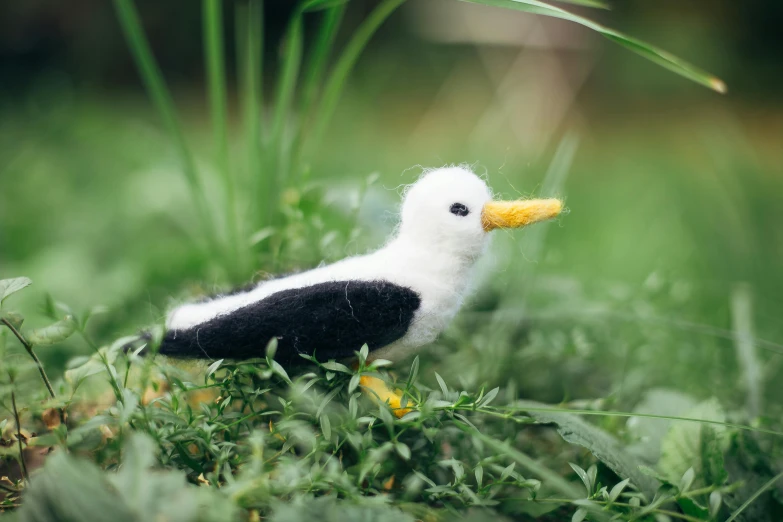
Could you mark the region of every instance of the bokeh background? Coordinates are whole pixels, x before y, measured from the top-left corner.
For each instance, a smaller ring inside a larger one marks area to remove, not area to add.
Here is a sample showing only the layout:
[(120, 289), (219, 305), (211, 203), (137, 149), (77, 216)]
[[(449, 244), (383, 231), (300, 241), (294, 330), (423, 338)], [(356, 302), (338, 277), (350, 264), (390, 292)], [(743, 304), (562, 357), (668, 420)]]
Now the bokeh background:
[[(763, 1), (698, 0), (623, 0), (610, 11), (583, 10), (593, 19), (660, 46), (724, 79), (729, 94), (719, 95), (656, 66), (576, 24), (446, 0), (411, 0), (389, 19), (360, 58), (306, 179), (292, 180), (282, 203), (287, 245), (280, 259), (264, 254), (265, 232), (259, 234), (251, 265), (256, 278), (278, 271), (307, 268), (379, 245), (394, 226), (400, 186), (415, 180), (422, 168), (468, 162), (503, 196), (563, 195), (571, 212), (548, 226), (499, 235), (478, 271), (476, 292), (458, 321), (425, 355), (443, 375), (463, 385), (514, 384), (520, 395), (551, 402), (600, 398), (619, 408), (633, 409), (651, 389), (671, 389), (698, 400), (716, 395), (725, 406), (775, 418), (780, 412), (778, 376), (783, 368), (783, 271), (783, 98), (780, 91), (783, 4)], [(35, 314), (47, 293), (79, 310), (103, 304), (109, 311), (92, 326), (104, 342), (160, 321), (171, 302), (226, 287), (230, 281), (216, 262), (193, 245), (192, 206), (172, 143), (147, 97), (110, 3), (100, 0), (0, 2), (0, 277), (30, 276), (35, 290), (14, 298), (33, 326), (47, 321)], [(171, 88), (200, 168), (208, 175), (212, 144), (203, 66), (200, 9), (189, 1), (137, 1), (155, 55)], [(274, 93), (280, 47), (291, 2), (266, 1), (264, 92)], [(738, 327), (753, 334), (751, 358), (759, 371), (751, 384), (734, 340)], [(69, 356), (90, 351), (77, 340), (41, 355), (55, 374)], [(373, 2), (351, 2), (338, 44), (373, 6)], [(229, 99), (232, 138), (240, 129), (235, 97)], [(227, 11), (225, 25), (228, 43), (235, 32)], [(750, 389), (760, 390), (759, 402), (748, 404)], [(229, 52), (229, 72), (236, 62)]]

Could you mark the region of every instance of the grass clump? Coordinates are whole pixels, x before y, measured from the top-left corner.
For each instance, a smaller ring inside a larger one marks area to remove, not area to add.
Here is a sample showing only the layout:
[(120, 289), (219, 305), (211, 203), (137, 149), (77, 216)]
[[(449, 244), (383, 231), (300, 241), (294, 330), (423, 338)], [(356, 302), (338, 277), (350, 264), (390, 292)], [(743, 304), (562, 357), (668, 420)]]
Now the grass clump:
[[(418, 356), (404, 375), (387, 372), (388, 361), (367, 362), (366, 347), (356, 354), (356, 369), (335, 361), (319, 363), (311, 357), (292, 375), (275, 362), (275, 343), (268, 345), (266, 358), (242, 362), (216, 361), (196, 372), (154, 356), (161, 330), (122, 338), (70, 363), (67, 372), (54, 383), (54, 398), (31, 378), (39, 367), (18, 356), (6, 356), (2, 402), (14, 413), (3, 425), (7, 467), (4, 487), (6, 507), (23, 506), (13, 514), (25, 521), (98, 520), (111, 505), (119, 520), (208, 520), (301, 519), (321, 511), (327, 519), (375, 517), (380, 520), (450, 520), (456, 517), (543, 517), (551, 519), (628, 520), (721, 520), (728, 516), (739, 518), (754, 502), (737, 505), (739, 499), (777, 505), (768, 492), (780, 475), (759, 469), (767, 445), (776, 445), (782, 433), (730, 422), (717, 400), (695, 405), (685, 416), (638, 413), (639, 418), (665, 419), (671, 424), (658, 439), (659, 464), (633, 446), (654, 435), (658, 425), (629, 437), (615, 423), (613, 433), (582, 418), (584, 414), (609, 420), (635, 413), (604, 411), (575, 403), (555, 406), (517, 399), (513, 386), (457, 390), (436, 373), (424, 375)], [(3, 311), (3, 336), (12, 331), (32, 356), (37, 349), (86, 332), (89, 317), (49, 301), (52, 317), (65, 313), (69, 328), (60, 323), (26, 332), (19, 312)], [(377, 376), (404, 392), (403, 406), (412, 410), (398, 420), (386, 404), (377, 404), (360, 386), (361, 375)], [(13, 291), (24, 286), (12, 280), (1, 282)], [(65, 422), (54, 412), (61, 408)]]

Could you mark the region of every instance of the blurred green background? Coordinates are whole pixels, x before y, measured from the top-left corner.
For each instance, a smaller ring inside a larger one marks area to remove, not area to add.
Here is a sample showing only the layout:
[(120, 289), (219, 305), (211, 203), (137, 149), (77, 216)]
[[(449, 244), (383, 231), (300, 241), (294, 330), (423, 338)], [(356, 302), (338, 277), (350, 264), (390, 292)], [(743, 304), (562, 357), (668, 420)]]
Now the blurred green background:
[[(414, 181), (423, 168), (469, 162), (504, 196), (561, 195), (571, 212), (548, 226), (498, 236), (478, 272), (476, 293), (454, 326), (426, 353), (441, 372), (466, 386), (513, 382), (523, 395), (546, 401), (601, 397), (629, 409), (650, 389), (671, 387), (699, 398), (715, 396), (731, 408), (745, 408), (747, 384), (733, 344), (738, 308), (750, 309), (757, 361), (761, 367), (762, 415), (779, 416), (781, 393), (775, 384), (783, 354), (783, 205), (783, 98), (780, 94), (783, 6), (772, 1), (618, 1), (611, 11), (589, 11), (589, 17), (660, 46), (723, 78), (730, 90), (724, 97), (668, 72), (578, 26), (562, 21), (442, 0), (411, 0), (389, 19), (360, 58), (305, 179), (291, 180), (281, 203), (285, 248), (273, 257), (265, 246), (266, 231), (247, 230), (257, 241), (247, 278), (317, 265), (378, 246), (394, 226), (400, 186)], [(15, 301), (33, 326), (47, 322), (33, 314), (48, 293), (80, 310), (104, 304), (110, 311), (92, 326), (104, 342), (160, 321), (173, 301), (227, 287), (229, 279), (214, 259), (194, 245), (193, 208), (173, 147), (144, 91), (110, 3), (96, 0), (57, 2), (40, 0), (0, 4), (0, 277), (30, 276), (36, 286)], [(212, 146), (203, 68), (200, 10), (189, 2), (138, 1), (143, 23), (173, 94), (201, 172), (209, 179)], [(288, 1), (266, 2), (264, 89), (267, 103), (277, 81), (279, 42), (291, 9)], [(337, 40), (340, 44), (374, 3), (352, 2)], [(88, 348), (70, 340), (70, 347), (40, 354), (53, 369)], [(232, 159), (240, 156), (238, 103), (229, 98)], [(233, 71), (233, 18), (227, 10), (228, 71)], [(211, 196), (221, 192), (207, 181)], [(318, 19), (307, 17), (306, 30)]]

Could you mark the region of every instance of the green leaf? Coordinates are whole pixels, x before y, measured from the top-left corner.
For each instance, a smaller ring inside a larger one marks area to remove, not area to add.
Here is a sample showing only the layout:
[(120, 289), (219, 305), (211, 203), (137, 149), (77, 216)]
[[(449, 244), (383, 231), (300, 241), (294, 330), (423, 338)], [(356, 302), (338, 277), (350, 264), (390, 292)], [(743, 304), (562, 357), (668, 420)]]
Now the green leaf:
[(581, 522), (586, 519), (587, 514), (587, 510), (583, 508), (578, 508), (572, 517), (571, 522)]
[(414, 385), (417, 379), (420, 363), (418, 354), (414, 359), (411, 365), (407, 382), (407, 386), (410, 387)]
[(65, 318), (49, 326), (26, 332), (26, 339), (35, 346), (46, 346), (55, 344), (63, 341), (72, 335), (76, 330), (77, 324), (72, 316), (66, 316)]
[(328, 441), (331, 440), (331, 426), (329, 418), (325, 413), (320, 416), (320, 427), (325, 439)]
[(709, 513), (710, 517), (715, 518), (718, 514), (720, 510), (722, 503), (722, 497), (719, 491), (714, 491), (710, 494), (709, 501)]
[(680, 481), (679, 486), (680, 493), (687, 493), (690, 489), (692, 485), (695, 478), (695, 472), (693, 467), (690, 467), (683, 475)]
[(573, 463), (569, 463), (569, 465), (579, 477), (583, 483), (586, 489), (586, 497), (590, 497), (593, 491), (592, 483), (588, 476), (586, 471), (579, 466)]
[(352, 373), (350, 369), (346, 366), (340, 363), (333, 361), (327, 361), (321, 365), (328, 370), (344, 373)]
[(361, 361), (362, 365), (366, 360), (369, 354), (369, 348), (367, 344), (365, 343), (361, 348), (359, 352), (360, 363)]
[(500, 476), (500, 480), (501, 482), (505, 480), (507, 478), (513, 473), (516, 463), (513, 462), (503, 470)]
[(501, 388), (497, 387), (489, 391), (480, 402), (478, 406), (487, 406), (498, 394), (500, 389)]
[(726, 87), (724, 82), (712, 75), (654, 46), (621, 33), (580, 16), (571, 13), (565, 10), (537, 0), (461, 0), (472, 3), (504, 8), (567, 20), (592, 29), (608, 39), (644, 57), (653, 62), (697, 83), (705, 86), (720, 93), (726, 93)]
[(586, 448), (597, 458), (622, 478), (629, 478), (634, 485), (651, 498), (659, 485), (657, 481), (641, 472), (639, 468), (641, 463), (633, 456), (627, 452), (617, 440), (605, 431), (585, 422), (575, 415), (564, 413), (540, 411), (552, 406), (532, 401), (516, 401), (514, 405), (524, 410), (526, 406), (536, 410), (526, 412), (540, 423), (555, 424), (558, 432), (566, 441)]
[(361, 375), (357, 373), (357, 374), (353, 375), (349, 383), (348, 391), (349, 393), (353, 393), (356, 389), (358, 386), (360, 382)]
[(31, 285), (32, 283), (31, 279), (24, 277), (13, 278), (0, 280), (0, 305), (4, 302), (7, 297)]
[(24, 321), (24, 317), (20, 314), (15, 312), (0, 310), (0, 320), (4, 320), (8, 322), (12, 326), (19, 331)]
[(128, 389), (122, 389), (122, 399), (119, 420), (120, 425), (123, 425), (128, 422), (135, 411), (139, 403), (139, 397), (132, 391)]
[(609, 494), (609, 498), (610, 502), (615, 502), (628, 484), (631, 480), (627, 478), (617, 484), (610, 490)]
[(265, 354), (268, 359), (274, 359), (277, 350), (278, 342), (277, 337), (273, 337), (267, 344)]
[(697, 502), (694, 498), (688, 497), (680, 497), (676, 499), (678, 504), (685, 514), (699, 519), (706, 520), (709, 515), (708, 509)]
[(107, 371), (106, 365), (112, 365), (121, 349), (122, 344), (116, 342), (108, 347), (102, 347), (98, 351), (88, 358), (75, 358), (69, 362), (69, 369), (65, 371), (64, 378), (68, 382), (74, 387), (78, 386), (81, 381), (93, 375)]
[(442, 377), (436, 372), (435, 371), (435, 376), (441, 390), (444, 396), (444, 397), (448, 395), (448, 389), (446, 384)]
[[(661, 457), (658, 464), (658, 468), (671, 484), (677, 484), (688, 468), (693, 467), (701, 477), (705, 468), (702, 456), (703, 451), (708, 454), (709, 466), (720, 467), (717, 460), (717, 454), (722, 454), (727, 449), (729, 441), (727, 428), (715, 425), (707, 426), (691, 422), (673, 421), (661, 444)], [(723, 409), (717, 400), (713, 398), (699, 404), (687, 412), (685, 417), (703, 420), (725, 422), (726, 418)], [(719, 475), (723, 474), (719, 471), (714, 470)]]
[(216, 372), (222, 363), (223, 363), (224, 359), (220, 359), (210, 364), (206, 371), (205, 376), (205, 382), (207, 382), (212, 375)]
[(405, 460), (410, 460), (411, 456), (411, 451), (409, 447), (405, 444), (401, 442), (395, 443), (395, 449), (400, 456)]
[(287, 383), (291, 384), (290, 378), (284, 368), (275, 360), (271, 360), (270, 368), (278, 375), (284, 379)]
[[(633, 439), (639, 441), (628, 448), (631, 452), (648, 462), (657, 462), (660, 457), (662, 441), (666, 435), (673, 421), (661, 418), (649, 418), (642, 416), (628, 418), (627, 427)], [(644, 394), (643, 398), (636, 406), (632, 412), (644, 415), (665, 416), (683, 416), (698, 404), (697, 400), (679, 391), (667, 389), (653, 389)]]

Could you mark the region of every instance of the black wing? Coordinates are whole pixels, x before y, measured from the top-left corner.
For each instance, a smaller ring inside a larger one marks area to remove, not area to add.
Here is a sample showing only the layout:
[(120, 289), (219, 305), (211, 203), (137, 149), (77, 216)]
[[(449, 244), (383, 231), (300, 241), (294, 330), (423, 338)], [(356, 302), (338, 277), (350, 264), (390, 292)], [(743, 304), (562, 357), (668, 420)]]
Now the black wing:
[(371, 350), (385, 346), (404, 336), (420, 304), (420, 296), (411, 289), (385, 281), (357, 281), (353, 280), (324, 283), (277, 292), (259, 301), (186, 330), (168, 331), (158, 352), (172, 357), (245, 359), (264, 356), (265, 345), (275, 336), (279, 341), (275, 359), (282, 364), (294, 365), (305, 361), (298, 354), (314, 355), (321, 361), (351, 357), (366, 342)]

